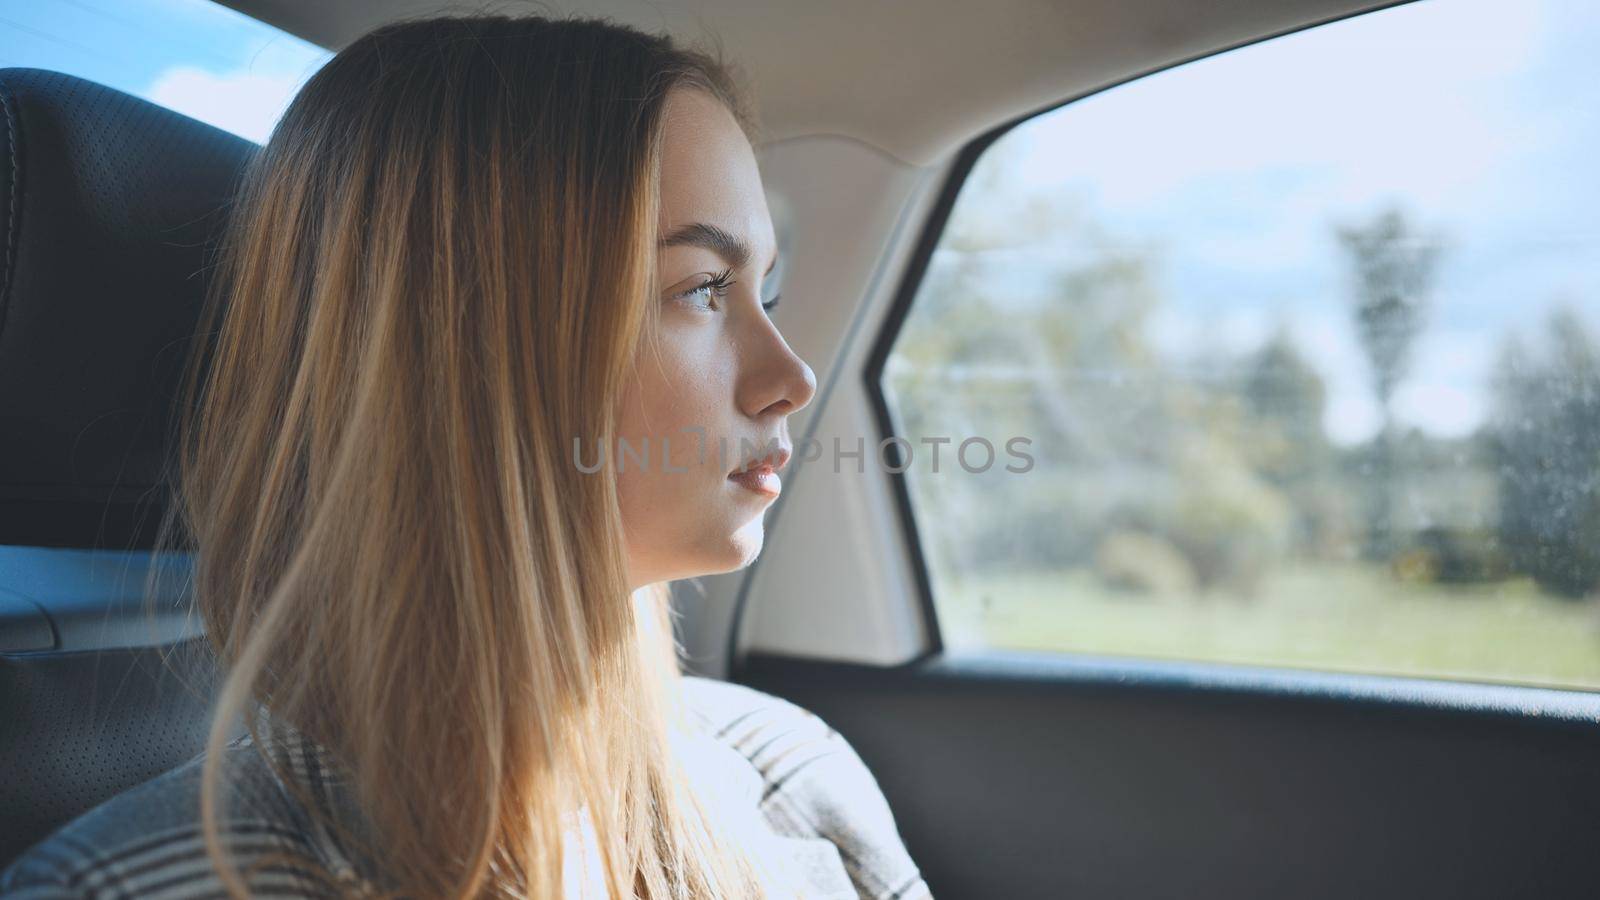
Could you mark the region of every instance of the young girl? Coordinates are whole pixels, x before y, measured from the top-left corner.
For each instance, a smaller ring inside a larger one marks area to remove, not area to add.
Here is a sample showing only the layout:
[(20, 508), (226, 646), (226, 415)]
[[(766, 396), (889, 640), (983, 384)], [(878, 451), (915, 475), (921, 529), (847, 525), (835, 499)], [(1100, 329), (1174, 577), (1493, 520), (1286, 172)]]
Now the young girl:
[(204, 333), (215, 337), (189, 370), (174, 512), (163, 533), (193, 541), (195, 598), (227, 675), (206, 755), (89, 813), (17, 861), (0, 886), (21, 896), (297, 896), (742, 898), (927, 896), (874, 780), (844, 740), (804, 710), (746, 688), (680, 675), (667, 604), (666, 581), (740, 568), (755, 558), (791, 447), (785, 419), (812, 399), (816, 381), (768, 318), (776, 243), (748, 133), (752, 121), (725, 67), (665, 39), (600, 21), (474, 16), (407, 21), (375, 30), (338, 53), (302, 90), (249, 170), (220, 255)]

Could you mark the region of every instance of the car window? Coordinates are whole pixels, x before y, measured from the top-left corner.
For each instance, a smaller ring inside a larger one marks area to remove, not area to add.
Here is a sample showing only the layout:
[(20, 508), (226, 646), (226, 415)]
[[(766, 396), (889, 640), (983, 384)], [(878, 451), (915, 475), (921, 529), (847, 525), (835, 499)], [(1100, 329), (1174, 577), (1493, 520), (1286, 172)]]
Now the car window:
[[(913, 450), (904, 479), (945, 645), (1087, 652), (1600, 688), (1600, 166), (1600, 5), (1570, 1), (1444, 0), (1409, 4), (1305, 30), (1147, 76), (1029, 119), (987, 147), (962, 185), (880, 377), (894, 428)], [(981, 437), (999, 457), (972, 445), (968, 467), (950, 452)]]
[(299, 86), (331, 56), (330, 52), (208, 0), (41, 0), (0, 6), (0, 66), (42, 68), (79, 76), (157, 103), (262, 144)]

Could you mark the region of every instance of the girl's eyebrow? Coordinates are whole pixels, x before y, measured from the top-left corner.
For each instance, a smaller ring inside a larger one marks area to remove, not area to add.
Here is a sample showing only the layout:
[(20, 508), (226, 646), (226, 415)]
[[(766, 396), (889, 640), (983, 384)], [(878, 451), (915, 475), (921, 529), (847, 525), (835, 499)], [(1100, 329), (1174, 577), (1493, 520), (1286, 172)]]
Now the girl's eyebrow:
[[(697, 246), (715, 252), (729, 265), (735, 268), (742, 268), (748, 264), (753, 254), (748, 244), (738, 237), (715, 225), (697, 222), (676, 229), (658, 242), (661, 248), (677, 246)], [(777, 263), (776, 254), (763, 275), (770, 275)]]

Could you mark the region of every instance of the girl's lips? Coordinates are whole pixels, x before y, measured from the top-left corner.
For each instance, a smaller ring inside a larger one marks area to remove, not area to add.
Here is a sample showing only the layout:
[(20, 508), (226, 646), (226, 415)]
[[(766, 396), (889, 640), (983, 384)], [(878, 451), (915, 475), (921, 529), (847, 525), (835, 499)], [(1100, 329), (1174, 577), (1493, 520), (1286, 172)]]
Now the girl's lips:
[(778, 496), (781, 491), (781, 480), (773, 466), (765, 465), (749, 470), (730, 474), (727, 479), (749, 490), (765, 495)]

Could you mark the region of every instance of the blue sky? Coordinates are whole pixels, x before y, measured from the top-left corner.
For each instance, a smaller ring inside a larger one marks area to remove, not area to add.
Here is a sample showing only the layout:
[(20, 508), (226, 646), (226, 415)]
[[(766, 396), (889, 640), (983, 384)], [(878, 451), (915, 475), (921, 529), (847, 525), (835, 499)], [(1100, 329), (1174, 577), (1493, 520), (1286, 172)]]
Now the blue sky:
[[(1419, 342), (1412, 374), (1393, 402), (1398, 419), (1440, 436), (1467, 434), (1485, 419), (1487, 377), (1500, 341), (1513, 328), (1531, 335), (1553, 303), (1566, 301), (1596, 321), (1600, 302), (1600, 63), (1600, 4), (1587, 0), (1422, 0), (1222, 54), (1099, 94), (1027, 123), (995, 145), (990, 193), (964, 193), (955, 215), (995, 216), (1024, 198), (1058, 197), (1063, 207), (1084, 211), (1117, 239), (1154, 247), (1163, 302), (1148, 336), (1175, 361), (1198, 357), (1209, 348), (1248, 352), (1284, 326), (1330, 387), (1325, 430), (1341, 444), (1368, 439), (1381, 422), (1366, 363), (1351, 327), (1347, 283), (1332, 230), (1395, 202), (1445, 241), (1428, 328)], [(1029, 260), (1075, 249), (1026, 244), (1012, 252), (1024, 283)]]
[(331, 54), (208, 0), (31, 0), (0, 5), (0, 66), (32, 66), (71, 73), (150, 99), (262, 143), (297, 89)]

